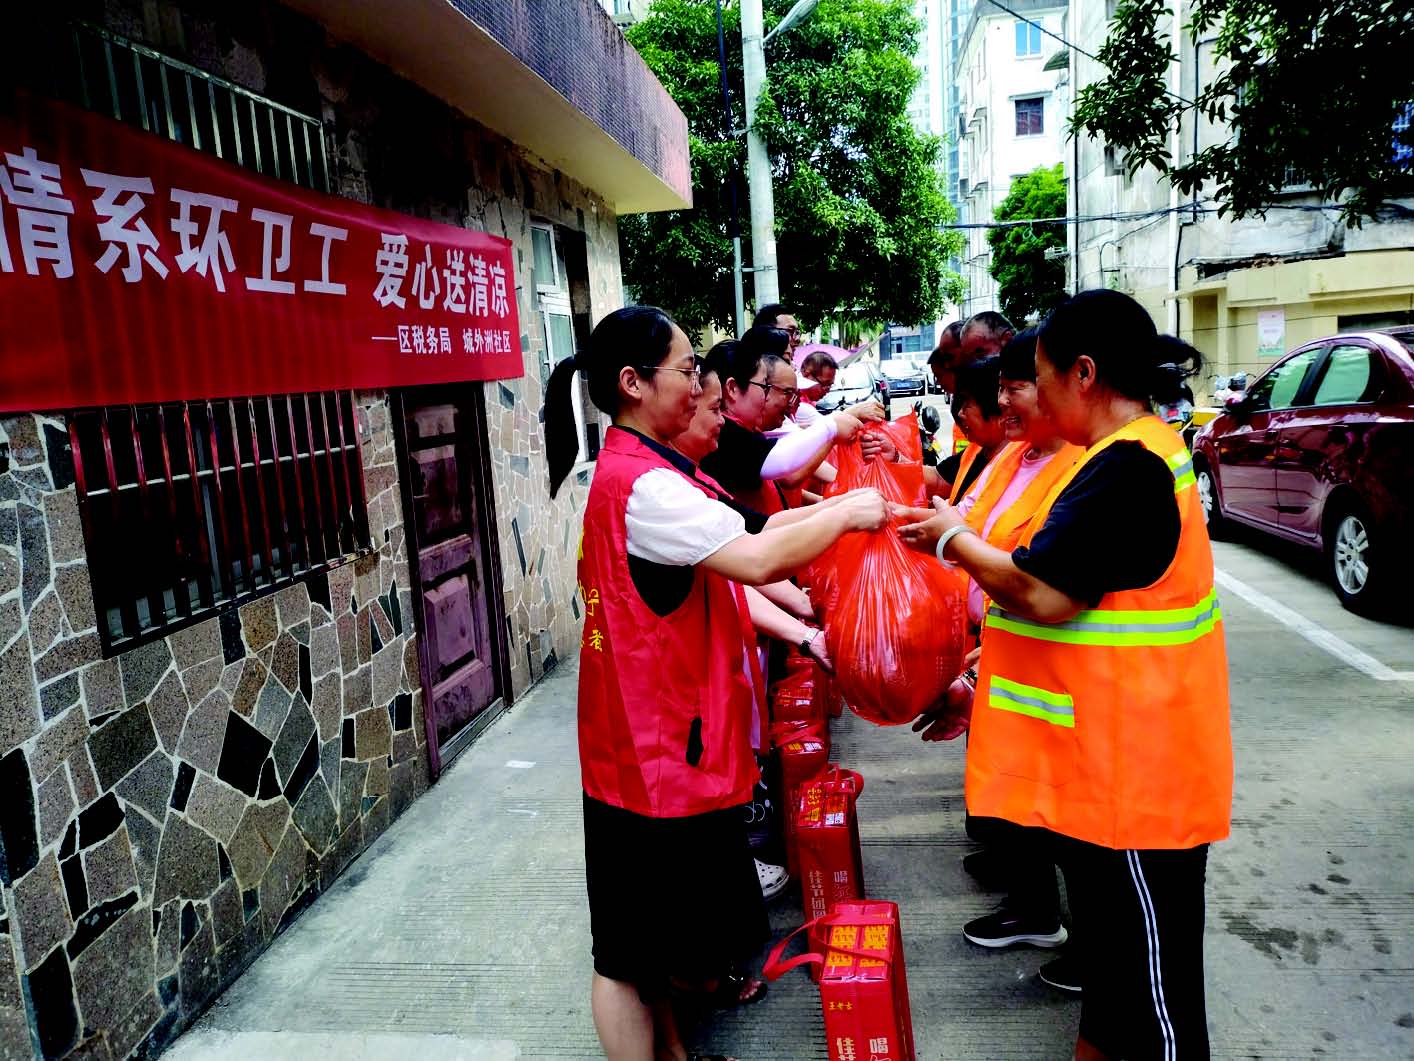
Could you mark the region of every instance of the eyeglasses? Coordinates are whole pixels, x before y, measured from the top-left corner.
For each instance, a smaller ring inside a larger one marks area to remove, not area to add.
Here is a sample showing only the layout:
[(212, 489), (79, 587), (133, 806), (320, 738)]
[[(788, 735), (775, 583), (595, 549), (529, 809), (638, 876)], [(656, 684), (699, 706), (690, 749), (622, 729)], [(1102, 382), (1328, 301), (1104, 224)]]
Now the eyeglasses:
[(802, 334), (801, 329), (797, 326), (790, 326), (782, 329), (791, 337), (798, 337)]
[(700, 367), (694, 367), (689, 369), (677, 368), (669, 366), (659, 365), (655, 366), (650, 365), (646, 366), (636, 366), (639, 371), (647, 373), (658, 371), (669, 371), (679, 373), (684, 375), (694, 382), (700, 382), (701, 372)]
[(658, 371), (667, 371), (679, 373), (685, 375), (693, 385), (700, 386), (701, 378), (701, 367), (694, 367), (689, 369), (677, 368), (669, 366), (657, 365), (659, 366), (637, 366), (638, 370), (647, 373)]
[(775, 390), (781, 392), (785, 397), (787, 404), (797, 401), (799, 397), (799, 392), (797, 388), (789, 387), (782, 387), (773, 384), (755, 381), (749, 381), (749, 385), (761, 387), (766, 398), (770, 398), (770, 391)]

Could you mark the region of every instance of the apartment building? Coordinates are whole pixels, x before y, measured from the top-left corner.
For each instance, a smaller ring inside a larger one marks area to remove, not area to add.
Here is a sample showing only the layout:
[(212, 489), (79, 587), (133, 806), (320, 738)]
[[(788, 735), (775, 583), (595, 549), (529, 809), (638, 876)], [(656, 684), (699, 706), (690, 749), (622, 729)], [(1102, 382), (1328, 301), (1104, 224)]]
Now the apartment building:
[[(1311, 188), (1292, 183), (1264, 216), (1238, 221), (1218, 216), (1208, 195), (1179, 196), (1155, 170), (1126, 175), (1122, 155), (1101, 141), (1081, 137), (1064, 145), (1067, 172), (1077, 175), (1071, 183), (1071, 215), (1081, 219), (1070, 227), (1069, 270), (1071, 288), (1112, 287), (1129, 292), (1147, 306), (1160, 326), (1191, 340), (1209, 359), (1211, 375), (1260, 371), (1284, 351), (1328, 333), (1414, 322), (1414, 221), (1391, 217), (1348, 229)], [(1185, 3), (1178, 16), (1179, 60), (1172, 70), (1172, 90), (1193, 99), (1217, 73), (1211, 37), (1196, 40), (1182, 31), (1191, 13)], [(1104, 43), (1115, 0), (1070, 0), (1068, 21), (1074, 45), (1093, 56)], [(1182, 160), (1232, 135), (1229, 127), (1186, 116), (1175, 135)], [(1067, 78), (1077, 89), (1103, 76), (1100, 64), (1072, 50)]]
[[(1065, 122), (1069, 99), (1064, 94), (1064, 74), (1049, 61), (1061, 46), (1043, 30), (1062, 36), (1067, 13), (1066, 6), (1043, 0), (1018, 0), (1008, 5), (1016, 15), (981, 1), (973, 6), (960, 46), (955, 85), (960, 136), (957, 167), (959, 222), (968, 224), (992, 222), (996, 206), (1008, 195), (1013, 179), (1040, 166), (1052, 166), (1066, 158)], [(996, 307), (996, 284), (990, 273), (991, 256), (985, 229), (968, 230), (962, 273), (968, 284), (961, 316)]]

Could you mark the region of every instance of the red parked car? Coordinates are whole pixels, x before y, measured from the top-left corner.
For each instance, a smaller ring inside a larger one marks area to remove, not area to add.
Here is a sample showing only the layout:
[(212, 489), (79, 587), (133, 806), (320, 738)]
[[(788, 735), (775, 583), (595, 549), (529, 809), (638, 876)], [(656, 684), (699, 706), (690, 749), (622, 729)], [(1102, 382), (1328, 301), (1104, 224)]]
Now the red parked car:
[(1391, 588), (1414, 570), (1410, 545), (1414, 540), (1414, 327), (1377, 332), (1357, 332), (1316, 340), (1289, 353), (1228, 404), (1224, 413), (1199, 430), (1193, 445), (1195, 472), (1210, 531), (1217, 534), (1226, 522), (1240, 523), (1325, 552), (1337, 594), (1348, 609), (1365, 613), (1390, 597)]

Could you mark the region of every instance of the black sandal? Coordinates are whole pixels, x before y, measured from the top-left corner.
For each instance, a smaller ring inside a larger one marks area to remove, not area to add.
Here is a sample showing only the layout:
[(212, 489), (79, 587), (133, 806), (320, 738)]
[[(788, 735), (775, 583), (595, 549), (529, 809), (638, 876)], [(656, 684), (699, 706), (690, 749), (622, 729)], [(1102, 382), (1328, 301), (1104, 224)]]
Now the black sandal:
[(713, 987), (709, 988), (673, 980), (670, 989), (679, 997), (688, 1001), (706, 1004), (716, 1009), (724, 1010), (757, 1003), (766, 996), (769, 984), (763, 980), (750, 978), (743, 972), (732, 972), (720, 978)]
[(744, 973), (734, 972), (723, 977), (715, 991), (711, 992), (716, 1008), (726, 1009), (755, 1004), (766, 996), (768, 989), (767, 981), (760, 979), (751, 979)]

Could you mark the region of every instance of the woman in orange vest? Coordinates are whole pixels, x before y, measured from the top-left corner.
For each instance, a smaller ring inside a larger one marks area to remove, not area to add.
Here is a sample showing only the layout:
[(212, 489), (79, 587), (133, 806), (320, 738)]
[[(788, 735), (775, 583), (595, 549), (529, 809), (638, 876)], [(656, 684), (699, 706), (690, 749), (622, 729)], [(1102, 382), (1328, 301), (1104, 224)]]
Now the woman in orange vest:
[[(957, 369), (951, 401), (952, 415), (970, 440), (961, 454), (954, 478), (950, 483), (942, 479), (937, 468), (924, 467), (924, 485), (930, 495), (946, 495), (954, 505), (976, 484), (988, 463), (1006, 442), (1006, 432), (998, 402), (999, 358), (994, 354)], [(901, 453), (884, 432), (870, 432), (860, 437), (861, 454), (866, 460), (879, 459), (893, 463), (901, 459)]]
[[(1013, 337), (1001, 351), (998, 401), (1007, 441), (956, 509), (987, 543), (1008, 552), (1016, 547), (1043, 500), (1083, 455), (1083, 448), (1067, 442), (1038, 408), (1035, 365), (1036, 329), (1029, 329)], [(1068, 937), (1060, 917), (1060, 900), (1054, 864), (1046, 851), (1035, 852), (1022, 828), (1000, 819), (969, 817), (966, 832), (985, 847), (964, 857), (964, 868), (974, 877), (1007, 894), (998, 911), (967, 922), (963, 936), (976, 945), (999, 949), (1022, 944), (1049, 948), (1063, 945)], [(912, 727), (930, 741), (955, 739), (968, 723), (946, 704), (919, 717)], [(1074, 989), (1074, 962), (1066, 955), (1041, 967), (1042, 981), (1062, 989)], [(986, 596), (977, 581), (968, 579), (968, 613), (974, 629), (979, 633), (986, 607)], [(955, 692), (970, 698), (971, 690), (965, 687)]]
[(660, 309), (631, 306), (611, 314), (596, 326), (587, 349), (555, 367), (546, 390), (545, 437), (552, 497), (572, 469), (578, 451), (572, 395), (575, 372), (584, 376), (593, 403), (612, 418), (586, 502), (578, 572), (584, 619), (580, 656), (578, 730), (584, 800), (586, 874), (594, 952), (591, 1004), (597, 1031), (608, 1059), (686, 1058), (665, 992), (672, 979), (705, 984), (756, 950), (767, 929), (760, 888), (748, 847), (742, 807), (750, 798), (757, 767), (749, 744), (753, 694), (744, 668), (741, 599), (732, 584), (773, 583), (812, 560), (846, 531), (880, 528), (889, 515), (878, 492), (863, 491), (788, 525), (748, 535), (742, 515), (719, 501), (720, 489), (669, 443), (691, 425), (702, 390), (689, 339)]
[(913, 541), (936, 540), (937, 555), (962, 567), (989, 595), (967, 760), (966, 789), (969, 812), (1027, 826), (1064, 868), (1077, 937), (1084, 1001), (1075, 1057), (1081, 1061), (1208, 1058), (1202, 961), (1205, 871), (1208, 845), (1229, 833), (1232, 784), (1226, 657), (1210, 547), (1189, 454), (1181, 438), (1151, 412), (1153, 402), (1167, 401), (1202, 362), (1196, 349), (1158, 333), (1144, 307), (1120, 292), (1096, 289), (1071, 297), (1054, 310), (1039, 330), (1036, 359), (1039, 406), (1065, 439), (1086, 449), (1081, 458), (1053, 487), (1012, 552), (989, 544), (951, 507), (940, 504), (931, 520), (900, 529)]

